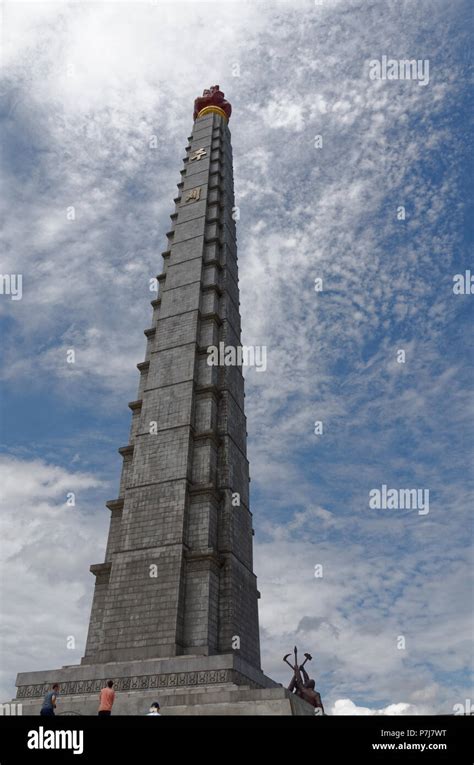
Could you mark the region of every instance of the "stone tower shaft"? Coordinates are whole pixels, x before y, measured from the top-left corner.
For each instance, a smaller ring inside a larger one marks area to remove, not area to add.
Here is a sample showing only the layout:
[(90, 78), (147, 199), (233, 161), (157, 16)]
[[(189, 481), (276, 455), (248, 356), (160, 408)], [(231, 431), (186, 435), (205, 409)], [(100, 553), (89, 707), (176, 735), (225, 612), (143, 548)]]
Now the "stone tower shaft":
[(208, 346), (239, 346), (241, 337), (231, 139), (227, 117), (231, 109), (219, 107), (213, 90), (194, 121), (178, 188), (162, 273), (157, 278), (160, 292), (153, 302), (153, 325), (145, 331), (147, 346), (145, 360), (138, 365), (140, 380), (137, 399), (128, 404), (133, 413), (129, 444), (118, 450), (124, 459), (118, 499), (108, 502), (111, 517), (105, 562), (91, 566), (96, 582), (84, 664), (188, 655), (211, 655), (236, 651), (247, 663), (260, 668), (257, 591), (252, 559), (252, 521), (249, 505), (249, 475), (246, 451), (246, 421), (244, 413), (244, 382), (240, 366), (210, 366)]

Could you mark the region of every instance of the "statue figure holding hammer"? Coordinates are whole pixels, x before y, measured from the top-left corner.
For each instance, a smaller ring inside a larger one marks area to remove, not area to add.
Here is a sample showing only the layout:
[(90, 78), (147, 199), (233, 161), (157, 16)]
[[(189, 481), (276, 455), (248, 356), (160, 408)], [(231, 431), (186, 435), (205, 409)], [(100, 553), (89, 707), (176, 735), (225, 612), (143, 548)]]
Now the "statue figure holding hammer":
[(282, 659), (293, 669), (293, 677), (287, 689), (306, 701), (315, 708), (315, 714), (324, 715), (324, 709), (319, 692), (315, 690), (315, 681), (309, 678), (308, 674), (304, 666), (307, 662), (312, 660), (312, 656), (308, 653), (304, 653), (305, 659), (301, 665), (298, 665), (297, 648), (295, 645), (294, 650), (294, 666), (287, 659), (292, 654), (286, 654)]

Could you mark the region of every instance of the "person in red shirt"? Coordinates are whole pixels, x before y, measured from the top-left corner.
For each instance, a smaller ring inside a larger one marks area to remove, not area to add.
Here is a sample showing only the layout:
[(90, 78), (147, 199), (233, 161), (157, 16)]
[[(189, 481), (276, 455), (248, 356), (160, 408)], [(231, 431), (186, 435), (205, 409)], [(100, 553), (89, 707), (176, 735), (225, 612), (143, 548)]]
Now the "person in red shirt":
[(106, 687), (103, 688), (100, 692), (100, 703), (98, 713), (99, 716), (110, 716), (115, 697), (115, 693), (113, 689), (113, 681), (109, 680)]

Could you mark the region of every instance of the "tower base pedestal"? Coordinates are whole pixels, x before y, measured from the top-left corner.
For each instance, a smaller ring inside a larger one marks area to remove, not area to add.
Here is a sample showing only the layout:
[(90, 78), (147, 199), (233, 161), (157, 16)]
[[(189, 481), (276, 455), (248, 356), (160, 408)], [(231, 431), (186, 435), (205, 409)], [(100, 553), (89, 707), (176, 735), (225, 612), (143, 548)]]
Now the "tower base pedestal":
[(315, 709), (270, 679), (260, 670), (248, 664), (234, 653), (208, 656), (188, 656), (137, 661), (66, 666), (61, 669), (20, 673), (17, 677), (17, 697), (14, 703), (21, 704), (23, 715), (39, 715), (44, 695), (57, 682), (60, 686), (57, 708), (57, 715), (97, 715), (99, 701), (99, 693), (108, 680), (113, 680), (116, 696), (113, 708), (113, 715), (146, 715), (153, 701), (159, 701), (163, 715), (313, 715)]

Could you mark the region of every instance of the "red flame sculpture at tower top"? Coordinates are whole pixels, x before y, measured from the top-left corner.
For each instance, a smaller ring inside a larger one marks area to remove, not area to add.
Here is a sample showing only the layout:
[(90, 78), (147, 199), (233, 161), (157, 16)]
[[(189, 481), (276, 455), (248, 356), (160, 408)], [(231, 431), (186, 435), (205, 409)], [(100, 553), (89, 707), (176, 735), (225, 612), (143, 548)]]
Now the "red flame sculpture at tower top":
[(195, 99), (194, 106), (194, 121), (197, 117), (210, 112), (222, 113), (228, 120), (230, 118), (232, 110), (231, 104), (225, 99), (224, 94), (220, 89), (218, 84), (204, 90), (202, 96)]

